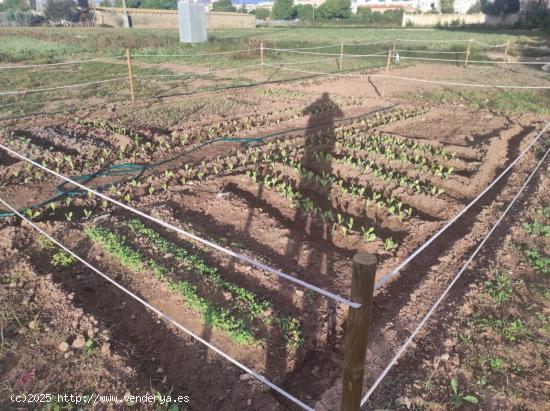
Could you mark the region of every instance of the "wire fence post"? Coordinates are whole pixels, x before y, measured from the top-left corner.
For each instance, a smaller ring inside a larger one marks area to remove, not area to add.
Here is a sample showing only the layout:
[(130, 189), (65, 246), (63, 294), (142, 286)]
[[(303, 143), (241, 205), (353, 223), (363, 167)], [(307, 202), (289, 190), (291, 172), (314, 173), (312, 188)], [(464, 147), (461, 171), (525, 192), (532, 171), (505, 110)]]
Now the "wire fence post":
[(395, 56), (396, 44), (396, 38), (394, 38), (392, 44), (392, 56)]
[(473, 41), (473, 39), (470, 39), (468, 43), (467, 49), (466, 51), (464, 67), (467, 67), (471, 49), (471, 45)]
[(508, 40), (506, 44), (504, 52), (503, 63), (506, 64), (508, 59), (508, 53), (510, 44), (510, 40)]
[(391, 54), (392, 52), (391, 47), (388, 51), (386, 68), (385, 73), (385, 75), (383, 81), (383, 86), (381, 96), (384, 97), (385, 93), (386, 84), (388, 73), (389, 75), (389, 70), (391, 59)]
[(129, 87), (130, 85), (131, 98), (133, 104), (135, 101), (135, 94), (134, 83), (133, 72), (132, 67), (131, 52), (129, 48), (126, 48), (126, 52), (128, 69)]
[(343, 68), (344, 50), (344, 43), (345, 42), (341, 41), (340, 53), (339, 64), (339, 72), (342, 72)]
[(264, 75), (264, 49), (263, 42), (261, 42), (260, 45), (260, 55), (261, 73), (263, 77)]
[(359, 252), (354, 255), (350, 299), (354, 302), (360, 303), (362, 307), (356, 308), (349, 307), (346, 328), (346, 337), (342, 386), (341, 411), (359, 411), (362, 391), (369, 328), (371, 322), (377, 259), (375, 255), (363, 252)]

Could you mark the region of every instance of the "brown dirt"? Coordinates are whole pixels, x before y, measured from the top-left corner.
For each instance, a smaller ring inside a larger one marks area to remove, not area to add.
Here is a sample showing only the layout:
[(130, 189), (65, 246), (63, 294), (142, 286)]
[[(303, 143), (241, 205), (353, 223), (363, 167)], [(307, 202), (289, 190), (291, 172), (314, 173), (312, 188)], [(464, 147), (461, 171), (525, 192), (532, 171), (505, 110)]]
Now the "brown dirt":
[[(9, 125), (31, 141), (17, 142), (3, 133), (0, 140), (37, 159), (52, 162), (70, 153), (75, 159), (72, 167), (65, 161), (60, 163), (61, 172), (72, 176), (100, 171), (99, 159), (105, 157), (105, 164), (167, 162), (155, 169), (146, 169), (135, 183), (128, 181), (138, 175), (108, 177), (94, 181), (94, 187), (117, 181), (121, 185), (108, 189), (109, 195), (170, 222), (185, 227), (314, 284), (346, 296), (350, 293), (351, 258), (358, 248), (379, 254), (378, 275), (384, 274), (414, 250), (491, 181), (540, 130), (540, 118), (525, 116), (514, 118), (498, 113), (454, 105), (430, 105), (426, 113), (380, 126), (375, 130), (456, 151), (457, 174), (445, 179), (385, 157), (362, 153), (385, 167), (414, 179), (444, 187), (445, 193), (438, 197), (417, 193), (334, 160), (327, 169), (341, 178), (357, 178), (361, 184), (369, 184), (415, 208), (414, 216), (401, 222), (383, 210), (363, 211), (355, 199), (334, 190), (324, 199), (316, 188), (303, 183), (296, 171), (281, 171), (317, 204), (354, 217), (356, 230), (347, 236), (303, 210), (295, 208), (277, 191), (247, 177), (245, 171), (264, 170), (252, 164), (230, 170), (222, 160), (233, 159), (238, 148), (246, 156), (254, 156), (254, 149), (227, 142), (199, 148), (200, 142), (219, 135), (258, 136), (281, 132), (273, 144), (284, 140), (302, 156), (305, 143), (316, 131), (330, 131), (335, 119), (365, 114), (386, 106), (394, 100), (377, 98), (371, 87), (359, 88), (354, 80), (315, 80), (302, 81), (294, 88), (304, 95), (275, 94), (265, 98), (254, 90), (241, 89), (217, 94), (217, 101), (242, 100), (240, 115), (221, 115), (200, 107), (195, 118), (180, 117), (177, 110), (169, 127), (147, 126), (147, 117), (156, 102), (140, 102), (133, 108), (117, 104), (93, 115), (113, 123), (125, 118), (126, 127), (140, 136), (140, 146), (134, 144), (128, 134), (57, 117), (33, 126), (22, 120)], [(69, 206), (60, 201), (55, 209), (43, 209), (39, 224), (117, 280), (223, 350), (261, 372), (318, 409), (334, 409), (338, 403), (340, 369), (342, 364), (346, 310), (300, 289), (163, 230), (157, 230), (181, 246), (191, 248), (229, 280), (272, 302), (275, 314), (298, 318), (305, 340), (299, 349), (287, 349), (281, 337), (267, 328), (258, 330), (260, 345), (239, 345), (221, 330), (206, 326), (201, 316), (150, 272), (132, 272), (81, 233), (85, 227), (98, 223), (122, 234), (129, 214), (83, 197), (76, 197)], [(62, 271), (51, 265), (51, 252), (37, 247), (32, 230), (11, 218), (0, 220), (0, 235), (5, 255), (24, 263), (36, 278), (63, 294), (74, 295), (66, 311), (80, 310), (110, 332), (111, 349), (131, 370), (131, 382), (119, 388), (144, 392), (156, 389), (191, 395), (191, 409), (288, 409), (292, 406), (186, 336), (161, 321), (119, 291), (78, 265)], [(377, 374), (411, 327), (426, 312), (477, 241), (485, 233), (501, 206), (514, 194), (534, 160), (528, 156), (474, 208), (378, 294), (375, 303), (376, 318), (367, 360), (367, 384)], [(2, 155), (0, 173), (6, 185), (0, 194), (19, 208), (47, 198), (59, 182), (49, 177), (30, 177), (21, 163)], [(397, 251), (384, 251), (381, 239), (368, 243), (361, 239), (357, 224), (376, 227), (383, 237), (390, 236), (400, 244)], [(304, 110), (319, 98), (320, 91), (328, 91), (339, 108), (310, 115)], [(156, 255), (144, 242), (134, 239), (136, 249), (170, 265), (172, 256)], [(448, 67), (438, 76), (465, 75), (461, 67)], [(117, 389), (123, 374), (115, 374), (103, 387)], [(24, 360), (6, 378), (12, 385), (17, 373), (24, 372)], [(404, 90), (393, 83), (387, 85), (389, 97)], [(171, 96), (162, 102), (168, 111), (179, 99)], [(58, 385), (66, 391), (75, 388), (62, 376)], [(92, 218), (105, 217), (95, 223), (84, 217), (84, 210), (92, 210)], [(414, 68), (404, 67), (391, 71), (408, 75)], [(135, 123), (127, 120), (131, 109), (135, 111)], [(413, 106), (401, 100), (399, 109)], [(204, 179), (196, 171), (208, 169)], [(434, 69), (419, 65), (415, 71)], [(72, 221), (67, 221), (67, 212), (73, 211)], [(50, 370), (40, 374), (46, 382)], [(53, 148), (44, 156), (44, 145)], [(220, 295), (208, 294), (219, 303)]]

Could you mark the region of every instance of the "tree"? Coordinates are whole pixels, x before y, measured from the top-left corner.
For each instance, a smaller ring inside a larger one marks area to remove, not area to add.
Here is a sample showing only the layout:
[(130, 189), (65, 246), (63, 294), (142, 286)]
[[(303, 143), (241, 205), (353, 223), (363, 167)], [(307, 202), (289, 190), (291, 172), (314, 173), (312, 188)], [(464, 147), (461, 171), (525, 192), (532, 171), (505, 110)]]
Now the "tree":
[(515, 13), (519, 11), (520, 5), (519, 0), (496, 0), (492, 1), (486, 0), (480, 0), (481, 8), (484, 13), (494, 15), (501, 15)]
[(298, 18), (299, 20), (304, 21), (309, 21), (313, 20), (314, 16), (314, 9), (312, 5), (308, 4), (300, 4), (295, 6), (295, 14)]
[(268, 18), (270, 14), (270, 10), (266, 8), (256, 8), (255, 10), (255, 14), (257, 19), (264, 20)]
[(30, 9), (29, 2), (28, 4), (26, 0), (4, 0), (4, 2), (0, 3), (0, 11), (6, 11), (10, 10), (15, 11), (26, 11)]
[(440, 11), (443, 13), (454, 13), (454, 0), (440, 0)]
[(68, 21), (73, 22), (78, 21), (80, 17), (80, 13), (78, 12), (76, 4), (71, 0), (47, 0), (44, 11), (44, 14), (47, 20), (54, 21)]
[(293, 0), (274, 0), (273, 6), (271, 15), (274, 20), (289, 20), (293, 18), (295, 11), (293, 5)]
[(235, 12), (237, 8), (232, 5), (231, 0), (218, 0), (212, 4), (212, 11), (225, 12)]
[(351, 14), (351, 0), (326, 0), (322, 5), (322, 13), (323, 17), (331, 19), (334, 18), (349, 18)]

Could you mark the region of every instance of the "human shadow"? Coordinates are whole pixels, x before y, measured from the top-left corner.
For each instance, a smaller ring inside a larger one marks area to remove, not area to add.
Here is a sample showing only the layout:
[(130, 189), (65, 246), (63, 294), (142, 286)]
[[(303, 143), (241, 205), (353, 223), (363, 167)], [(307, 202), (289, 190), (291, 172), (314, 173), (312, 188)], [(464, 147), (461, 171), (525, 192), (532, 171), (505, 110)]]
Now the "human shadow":
[[(344, 115), (342, 111), (326, 92), (304, 109), (302, 113), (309, 117), (303, 139), (303, 149), (299, 158), (300, 170), (299, 180), (296, 189), (302, 195), (301, 202), (310, 200), (317, 205), (327, 203), (321, 199), (330, 199), (332, 194), (330, 186), (321, 188), (308, 176), (307, 171), (317, 172), (321, 169), (328, 174), (332, 173), (331, 161), (320, 158), (317, 153), (321, 152), (333, 154), (336, 141), (335, 122)], [(300, 380), (300, 385), (307, 385), (312, 393), (326, 389), (326, 381), (319, 376), (329, 374), (333, 365), (326, 356), (327, 349), (335, 340), (337, 330), (336, 305), (333, 301), (306, 291), (303, 301), (302, 313), (307, 313), (307, 321), (304, 321), (304, 364), (317, 364), (312, 368), (307, 366), (293, 372), (289, 380), (295, 383)], [(332, 246), (311, 253), (311, 248), (316, 241), (314, 237), (320, 234), (327, 243), (332, 244), (332, 222), (328, 221), (322, 223), (322, 230), (317, 229), (321, 223), (319, 213), (306, 212), (303, 207), (297, 206), (294, 214), (293, 223), (297, 230), (305, 232), (306, 236), (293, 236), (288, 238), (285, 254), (287, 259), (295, 262), (298, 267), (319, 267), (319, 277), (333, 278), (336, 260)], [(286, 285), (281, 282), (278, 287), (283, 290)]]

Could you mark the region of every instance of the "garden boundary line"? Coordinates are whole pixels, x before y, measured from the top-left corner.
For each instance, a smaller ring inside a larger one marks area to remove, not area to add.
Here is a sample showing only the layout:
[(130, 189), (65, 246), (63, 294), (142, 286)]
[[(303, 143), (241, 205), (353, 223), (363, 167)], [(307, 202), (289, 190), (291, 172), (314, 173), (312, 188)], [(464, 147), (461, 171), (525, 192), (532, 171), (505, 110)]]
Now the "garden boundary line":
[(125, 77), (120, 77), (109, 79), (90, 82), (74, 84), (72, 85), (59, 86), (46, 88), (17, 91), (0, 92), (0, 96), (5, 95), (11, 95), (32, 93), (39, 92), (49, 91), (62, 89), (69, 88), (81, 87), (90, 85), (107, 83), (122, 80), (126, 80), (129, 76), (123, 76)]
[(196, 235), (181, 228), (154, 217), (110, 197), (75, 181), (40, 164), (1, 144), (0, 148), (25, 161), (83, 190), (96, 195), (101, 198), (142, 217), (148, 220), (156, 223), (166, 228), (177, 232), (185, 236), (239, 260), (247, 264), (287, 280), (342, 304), (355, 308), (361, 307), (361, 304), (353, 302), (338, 295), (306, 282), (251, 258), (243, 254), (238, 253)]
[[(386, 57), (388, 51), (386, 51), (374, 54), (348, 54), (344, 53), (340, 54), (333, 53), (307, 52), (274, 48), (264, 48), (264, 50), (268, 50), (291, 53), (310, 54), (319, 55), (351, 57)], [(507, 62), (500, 61), (478, 60), (468, 60), (468, 63), (491, 64), (496, 64), (500, 65), (505, 64), (514, 64), (537, 65), (545, 65), (550, 63), (550, 62), (516, 61), (505, 61)], [(422, 57), (401, 56), (401, 59), (436, 61), (455, 62), (464, 63), (464, 60), (452, 59), (442, 59)], [(452, 52), (452, 54), (459, 53), (466, 53), (464, 52)], [(401, 50), (403, 53), (409, 50)]]
[(214, 55), (219, 55), (234, 54), (260, 50), (260, 48), (251, 48), (247, 49), (235, 50), (229, 51), (217, 52), (201, 53), (179, 54), (132, 54), (132, 57), (198, 57)]
[(337, 76), (344, 77), (362, 77), (371, 78), (373, 77), (390, 78), (415, 82), (419, 82), (433, 84), (449, 85), (467, 87), (489, 88), (512, 89), (550, 89), (550, 86), (529, 86), (507, 85), (494, 85), (486, 84), (464, 83), (445, 81), (439, 81), (414, 78), (390, 75), (382, 74), (360, 74), (330, 73), (296, 69), (274, 65), (265, 62), (264, 65), (273, 68), (299, 72), (317, 75)]
[(543, 163), (550, 152), (550, 147), (544, 155), (518, 192), (481, 242), (471, 255), (464, 265), (459, 271), (426, 315), (420, 322), (386, 367), (366, 393), (361, 402), (361, 406), (363, 406), (397, 361), (423, 327), (425, 324), (448, 294), (452, 288), (492, 234), (514, 204), (530, 181)]
[(98, 61), (109, 60), (114, 59), (125, 58), (124, 54), (119, 56), (107, 57), (89, 59), (85, 60), (80, 60), (64, 62), (51, 63), (39, 64), (24, 65), (10, 66), (0, 66), (0, 70), (3, 69), (11, 69), (26, 68), (47, 67), (51, 67), (65, 65), (79, 64), (84, 63)]
[[(0, 92), (0, 96), (5, 95), (11, 95), (42, 92), (67, 88), (81, 87), (90, 85), (106, 83), (121, 80), (125, 80), (129, 78), (126, 76), (109, 79), (91, 82), (72, 84), (74, 85), (59, 86), (47, 88), (37, 89), (33, 89), (16, 91)], [(206, 75), (218, 72), (229, 71), (233, 71), (262, 65), (259, 63), (257, 64), (251, 65), (211, 71), (201, 74), (193, 73), (165, 74), (133, 76), (132, 75), (133, 79), (149, 78), (160, 77), (176, 77), (189, 75), (193, 76), (202, 75)]]
[(0, 197), (0, 202), (36, 230), (63, 250), (75, 258), (87, 267), (118, 288), (132, 298), (144, 306), (152, 311), (160, 317), (173, 325), (218, 354), (236, 366), (285, 397), (302, 408), (309, 411), (315, 410), (286, 391), (276, 385), (260, 374), (254, 371), (230, 356), (179, 323), (166, 314), (143, 299), (93, 266), (47, 233), (30, 220), (25, 217), (9, 204)]

